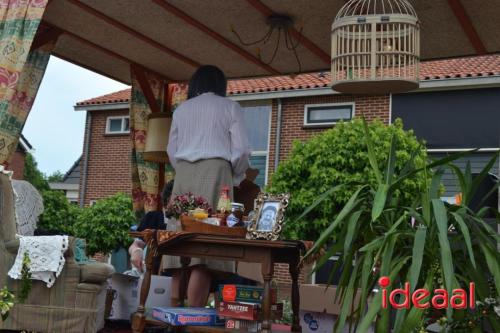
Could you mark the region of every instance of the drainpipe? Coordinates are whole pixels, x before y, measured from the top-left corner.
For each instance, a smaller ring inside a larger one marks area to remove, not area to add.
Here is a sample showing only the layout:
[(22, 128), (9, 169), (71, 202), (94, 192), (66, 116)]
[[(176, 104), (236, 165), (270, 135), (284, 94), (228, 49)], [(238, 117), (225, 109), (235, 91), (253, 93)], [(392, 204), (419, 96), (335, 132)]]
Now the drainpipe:
[(87, 110), (86, 124), (85, 128), (84, 141), (83, 163), (83, 169), (81, 174), (82, 176), (80, 192), (79, 203), (80, 207), (84, 207), (84, 201), (86, 193), (87, 181), (88, 163), (88, 159), (90, 148), (90, 141), (91, 119), (91, 112)]
[(277, 106), (277, 118), (276, 137), (275, 152), (274, 171), (276, 172), (279, 163), (280, 149), (281, 133), (282, 113), (282, 101), (279, 97), (277, 100), (278, 105)]

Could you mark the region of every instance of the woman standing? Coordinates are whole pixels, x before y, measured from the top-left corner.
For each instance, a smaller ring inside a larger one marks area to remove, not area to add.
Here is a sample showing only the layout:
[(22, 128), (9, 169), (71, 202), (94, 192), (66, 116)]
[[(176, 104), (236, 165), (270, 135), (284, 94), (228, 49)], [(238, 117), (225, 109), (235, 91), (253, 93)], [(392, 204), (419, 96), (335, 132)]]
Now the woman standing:
[(190, 191), (207, 199), (212, 208), (216, 207), (221, 187), (225, 185), (229, 187), (232, 196), (232, 187), (238, 185), (245, 177), (245, 172), (249, 165), (250, 148), (244, 123), (242, 110), (238, 103), (226, 98), (227, 81), (221, 70), (214, 66), (202, 66), (195, 73), (189, 82), (188, 99), (177, 108), (174, 114), (167, 151), (171, 162), (176, 172), (173, 194), (177, 195), (186, 193)]
[[(230, 190), (230, 198), (233, 199), (232, 187), (238, 186), (245, 177), (245, 172), (249, 165), (250, 148), (244, 123), (242, 110), (238, 103), (226, 98), (227, 81), (222, 71), (216, 67), (207, 65), (199, 68), (194, 74), (189, 82), (188, 99), (178, 107), (174, 113), (167, 150), (170, 161), (176, 172), (174, 183), (173, 195), (179, 195), (189, 192), (205, 198), (214, 210), (217, 206), (218, 198), (222, 187), (227, 186)], [(191, 270), (187, 294), (190, 305), (201, 306), (202, 300), (207, 298), (210, 284), (210, 275), (206, 269)], [(207, 260), (198, 260), (201, 267), (224, 272), (234, 272), (234, 263), (221, 261)]]

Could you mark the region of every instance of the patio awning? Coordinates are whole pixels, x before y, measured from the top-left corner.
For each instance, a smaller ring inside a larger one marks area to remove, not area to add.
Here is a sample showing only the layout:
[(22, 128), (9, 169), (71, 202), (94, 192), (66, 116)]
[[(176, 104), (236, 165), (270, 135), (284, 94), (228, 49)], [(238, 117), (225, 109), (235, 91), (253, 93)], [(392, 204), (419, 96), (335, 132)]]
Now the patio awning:
[[(51, 0), (43, 18), (43, 25), (54, 31), (61, 32), (53, 54), (69, 61), (125, 83), (130, 83), (130, 64), (138, 64), (173, 81), (183, 81), (189, 78), (199, 64), (213, 64), (222, 68), (228, 77), (253, 77), (297, 73), (298, 66), (294, 55), (282, 44), (274, 61), (268, 65), (257, 57), (256, 46), (244, 46), (232, 31), (232, 26), (245, 41), (252, 41), (263, 37), (268, 29), (266, 18), (273, 14), (285, 14), (295, 20), (291, 35), (297, 37), (300, 45), (297, 49), (303, 72), (329, 70), (330, 58), (330, 32), (333, 19), (340, 8), (345, 4), (344, 0), (313, 1), (307, 0), (141, 0)], [(500, 0), (484, 1), (445, 0), (420, 1), (411, 0), (421, 21), (421, 55), (423, 59), (431, 59), (500, 52), (500, 23)], [(270, 59), (277, 41), (272, 38), (266, 45), (260, 45), (263, 60)]]

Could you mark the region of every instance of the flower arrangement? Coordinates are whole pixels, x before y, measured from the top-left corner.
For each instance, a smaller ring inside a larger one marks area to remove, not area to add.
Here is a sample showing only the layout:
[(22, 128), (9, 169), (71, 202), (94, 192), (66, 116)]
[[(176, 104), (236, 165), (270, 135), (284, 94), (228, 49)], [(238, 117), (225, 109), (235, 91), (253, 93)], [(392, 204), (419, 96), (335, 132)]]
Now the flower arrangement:
[(188, 213), (189, 210), (193, 210), (198, 208), (206, 210), (210, 213), (211, 208), (206, 199), (200, 196), (195, 196), (193, 193), (189, 192), (182, 195), (174, 196), (167, 206), (166, 210), (166, 214), (178, 218), (183, 214)]

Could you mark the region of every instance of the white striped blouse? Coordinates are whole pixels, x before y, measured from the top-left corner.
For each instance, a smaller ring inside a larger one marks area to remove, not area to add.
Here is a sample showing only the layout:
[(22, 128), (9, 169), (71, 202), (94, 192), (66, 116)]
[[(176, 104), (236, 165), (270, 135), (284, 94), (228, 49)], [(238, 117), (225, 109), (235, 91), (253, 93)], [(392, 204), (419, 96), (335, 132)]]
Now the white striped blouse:
[(204, 159), (219, 158), (227, 160), (231, 163), (233, 172), (233, 185), (237, 186), (245, 177), (245, 172), (249, 165), (249, 158), (251, 150), (244, 123), (243, 112), (238, 103), (226, 98), (218, 96), (212, 93), (206, 93), (181, 103), (174, 113), (167, 150), (172, 166), (176, 168), (177, 161), (182, 160), (193, 162)]

